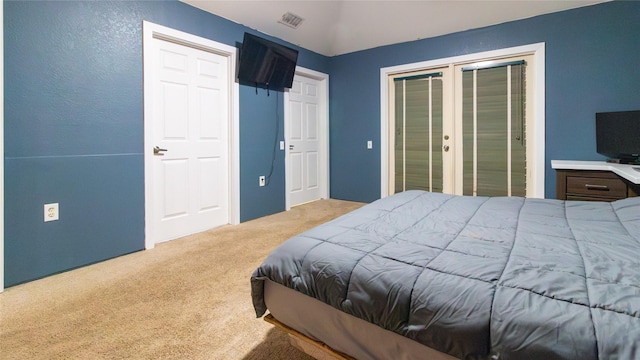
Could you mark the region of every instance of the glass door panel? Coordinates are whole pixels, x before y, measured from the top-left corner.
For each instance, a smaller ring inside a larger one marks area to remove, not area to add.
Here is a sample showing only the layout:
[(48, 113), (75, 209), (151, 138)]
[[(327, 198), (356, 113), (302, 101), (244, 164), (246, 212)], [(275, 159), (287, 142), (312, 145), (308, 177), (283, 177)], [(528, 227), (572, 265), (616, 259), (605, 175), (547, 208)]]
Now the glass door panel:
[(393, 178), (395, 184), (394, 189), (395, 193), (407, 190), (417, 189), (435, 192), (443, 192), (443, 158), (442, 154), (443, 124), (443, 85), (441, 76), (433, 76), (433, 73), (394, 79), (394, 98), (395, 106), (393, 114), (395, 119), (394, 146), (395, 171)]
[(524, 76), (525, 67), (523, 63), (487, 68), (462, 71), (462, 128), (463, 194), (485, 196), (526, 196), (526, 154), (524, 126), (525, 87)]

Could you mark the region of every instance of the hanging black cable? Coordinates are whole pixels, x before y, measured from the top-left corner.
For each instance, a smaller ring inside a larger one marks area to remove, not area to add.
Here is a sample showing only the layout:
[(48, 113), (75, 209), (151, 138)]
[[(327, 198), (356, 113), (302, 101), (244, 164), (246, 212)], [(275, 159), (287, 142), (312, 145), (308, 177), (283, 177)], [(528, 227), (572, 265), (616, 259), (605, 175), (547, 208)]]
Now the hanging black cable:
[(269, 186), (271, 176), (272, 176), (274, 169), (275, 162), (276, 156), (277, 145), (279, 133), (279, 93), (280, 92), (276, 91), (276, 110), (275, 114), (276, 124), (276, 129), (274, 141), (273, 146), (271, 166), (269, 173), (265, 178), (265, 186)]

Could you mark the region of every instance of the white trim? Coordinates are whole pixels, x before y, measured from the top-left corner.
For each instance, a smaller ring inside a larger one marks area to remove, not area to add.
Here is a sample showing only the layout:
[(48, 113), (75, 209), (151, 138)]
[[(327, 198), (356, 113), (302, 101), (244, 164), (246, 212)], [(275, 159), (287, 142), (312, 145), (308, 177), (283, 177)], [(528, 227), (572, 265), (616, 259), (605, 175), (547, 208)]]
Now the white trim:
[[(320, 198), (325, 199), (329, 198), (330, 190), (329, 142), (329, 75), (324, 73), (298, 66), (297, 66), (294, 74), (320, 81), (320, 88), (321, 100), (325, 103), (320, 108), (319, 120), (320, 136), (321, 140), (320, 145), (320, 173), (319, 178), (321, 179), (320, 190)], [(283, 96), (284, 118), (285, 160), (285, 208), (287, 211), (291, 209), (290, 200), (290, 182), (287, 169), (290, 167), (289, 151), (288, 153), (289, 131), (288, 126), (286, 126), (289, 115), (289, 108), (287, 105), (289, 101), (289, 92), (285, 91)]]
[(0, 226), (0, 293), (4, 291), (4, 55), (3, 51), (4, 47), (3, 40), (3, 6), (4, 8), (3, 0), (0, 0), (0, 156)]
[(506, 123), (507, 143), (507, 197), (512, 195), (512, 130), (512, 66), (508, 64), (507, 69), (507, 119)]
[(473, 171), (473, 176), (472, 195), (477, 196), (478, 187), (478, 183), (477, 179), (478, 175), (478, 110), (477, 77), (477, 69), (474, 69), (472, 74), (473, 76), (473, 91), (473, 133)]
[(433, 191), (433, 97), (433, 86), (432, 82), (433, 78), (431, 76), (428, 80), (429, 84), (429, 92), (428, 99), (429, 107), (428, 134), (429, 132), (428, 139), (428, 144), (429, 148), (428, 152), (429, 156), (429, 191)]
[[(230, 120), (229, 133), (229, 164), (230, 168), (229, 181), (230, 196), (229, 201), (229, 223), (238, 225), (240, 217), (240, 190), (239, 182), (240, 178), (239, 159), (239, 88), (238, 83), (234, 81), (237, 51), (235, 47), (230, 46), (197, 36), (152, 23), (147, 21), (143, 21), (143, 69), (150, 69), (153, 65), (154, 57), (144, 55), (150, 53), (153, 38), (159, 38), (202, 50), (209, 51), (228, 58), (230, 86), (229, 91)], [(153, 157), (152, 147), (151, 112), (144, 110), (144, 163), (145, 185), (145, 249), (152, 249), (155, 245), (152, 224), (152, 217), (150, 213), (153, 192), (151, 181), (147, 181), (151, 176), (151, 161)], [(146, 91), (144, 97), (144, 109), (151, 109), (153, 101)], [(152, 87), (150, 76), (144, 76), (144, 90)]]
[[(403, 183), (402, 186), (402, 190), (405, 191), (406, 189), (406, 165), (407, 161), (406, 156), (406, 140), (407, 136), (406, 131), (406, 120), (407, 114), (406, 116), (407, 110), (406, 112), (407, 107), (406, 102), (407, 95), (406, 94), (406, 78), (403, 81), (402, 106), (402, 140), (403, 138), (402, 145), (402, 170), (403, 174), (402, 179)], [(387, 158), (391, 157), (387, 155)]]
[(380, 176), (381, 182), (380, 193), (381, 197), (389, 196), (389, 161), (388, 157), (389, 145), (389, 130), (388, 125), (389, 121), (388, 96), (389, 90), (388, 77), (394, 74), (439, 67), (446, 67), (452, 64), (470, 62), (486, 59), (497, 58), (527, 54), (533, 54), (535, 71), (535, 93), (533, 97), (534, 109), (534, 120), (532, 128), (535, 152), (531, 154), (532, 174), (532, 187), (530, 191), (531, 197), (544, 199), (545, 175), (545, 59), (545, 42), (483, 52), (427, 61), (382, 68), (380, 70), (380, 108), (381, 172)]

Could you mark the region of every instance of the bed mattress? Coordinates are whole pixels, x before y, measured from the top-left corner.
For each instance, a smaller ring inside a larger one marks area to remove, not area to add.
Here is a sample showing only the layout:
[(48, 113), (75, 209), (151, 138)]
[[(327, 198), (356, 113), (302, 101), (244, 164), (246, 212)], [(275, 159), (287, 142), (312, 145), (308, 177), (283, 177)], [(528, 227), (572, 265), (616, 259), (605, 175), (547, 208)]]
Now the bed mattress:
[(264, 281), (270, 280), (320, 301), (334, 308), (436, 350), (460, 358), (483, 358), (512, 359), (531, 358), (630, 359), (640, 357), (640, 198), (631, 198), (611, 203), (577, 202), (509, 197), (468, 197), (413, 191), (408, 191), (375, 202), (288, 240), (271, 253), (251, 278), (253, 304), (259, 317), (267, 310), (264, 298)]

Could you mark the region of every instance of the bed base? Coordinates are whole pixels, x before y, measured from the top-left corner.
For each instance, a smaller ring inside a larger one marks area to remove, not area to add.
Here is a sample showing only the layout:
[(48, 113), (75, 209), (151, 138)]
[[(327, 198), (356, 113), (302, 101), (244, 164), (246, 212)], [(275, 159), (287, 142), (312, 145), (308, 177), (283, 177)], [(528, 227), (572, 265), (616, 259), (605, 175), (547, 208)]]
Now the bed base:
[(265, 301), (270, 313), (264, 319), (289, 334), (289, 338), (292, 345), (316, 359), (325, 360), (343, 359), (348, 360), (374, 360), (387, 359), (410, 360), (457, 360), (456, 358), (428, 347), (415, 341), (380, 327), (334, 308), (318, 300), (269, 280), (265, 280)]
[(301, 351), (318, 360), (356, 360), (355, 358), (333, 349), (329, 346), (319, 341), (313, 339), (286, 325), (280, 322), (271, 314), (267, 314), (263, 319), (267, 322), (274, 325), (281, 330), (288, 334), (291, 345)]

